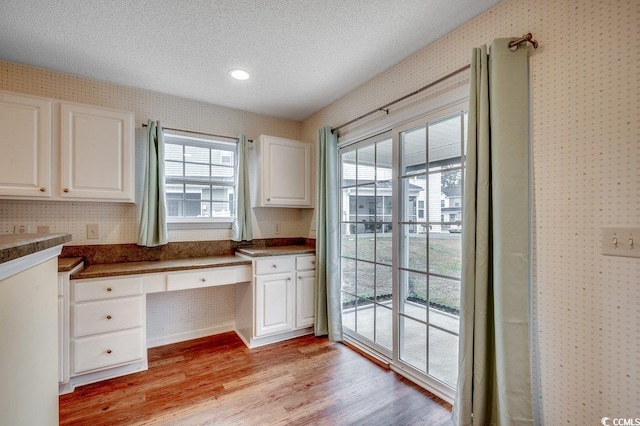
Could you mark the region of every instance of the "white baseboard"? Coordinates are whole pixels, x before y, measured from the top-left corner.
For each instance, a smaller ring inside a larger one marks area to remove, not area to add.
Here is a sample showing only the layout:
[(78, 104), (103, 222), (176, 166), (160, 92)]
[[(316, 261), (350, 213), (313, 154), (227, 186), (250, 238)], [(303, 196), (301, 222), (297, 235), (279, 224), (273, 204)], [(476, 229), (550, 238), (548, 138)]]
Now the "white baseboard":
[(262, 337), (250, 338), (247, 342), (247, 339), (237, 330), (235, 330), (237, 334), (247, 347), (251, 349), (270, 344), (279, 342), (293, 338), (314, 333), (313, 332), (313, 327), (309, 326), (304, 328)]
[(223, 333), (233, 331), (235, 330), (235, 324), (225, 325), (200, 329), (187, 332), (170, 335), (148, 339), (146, 343), (148, 348), (151, 348), (164, 345), (181, 342), (189, 340)]

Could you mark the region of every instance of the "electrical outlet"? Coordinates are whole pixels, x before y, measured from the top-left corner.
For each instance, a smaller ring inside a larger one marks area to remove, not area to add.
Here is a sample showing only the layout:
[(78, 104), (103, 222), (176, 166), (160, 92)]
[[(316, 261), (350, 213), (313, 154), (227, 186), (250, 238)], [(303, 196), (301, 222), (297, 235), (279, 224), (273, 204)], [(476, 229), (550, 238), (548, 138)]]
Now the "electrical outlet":
[(278, 223), (275, 223), (274, 232), (275, 235), (279, 235), (281, 232), (281, 225), (278, 221)]
[(14, 233), (16, 234), (27, 233), (27, 226), (25, 225), (14, 225)]
[(87, 224), (87, 239), (99, 239), (99, 225), (97, 224)]

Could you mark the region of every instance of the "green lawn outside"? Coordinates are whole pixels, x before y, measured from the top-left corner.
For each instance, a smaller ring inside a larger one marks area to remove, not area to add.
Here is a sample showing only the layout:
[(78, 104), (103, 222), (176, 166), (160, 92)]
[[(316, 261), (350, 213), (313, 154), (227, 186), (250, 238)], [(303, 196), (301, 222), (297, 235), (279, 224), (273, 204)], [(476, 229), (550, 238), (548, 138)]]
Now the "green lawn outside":
[[(403, 259), (400, 264), (401, 268), (407, 268), (418, 272), (401, 271), (401, 277), (407, 284), (407, 300), (427, 305), (427, 280), (429, 283), (428, 302), (430, 307), (459, 315), (460, 301), (460, 281), (438, 277), (429, 274), (435, 274), (461, 278), (461, 234), (431, 233), (427, 248), (427, 234), (408, 234)], [(343, 290), (356, 294), (356, 275), (357, 277), (357, 295), (360, 299), (359, 304), (368, 303), (361, 299), (382, 301), (392, 299), (392, 267), (391, 234), (371, 234), (343, 235), (342, 246), (342, 255), (362, 260), (373, 261), (387, 265), (377, 265), (350, 259), (342, 259)], [(356, 300), (343, 300), (345, 307), (353, 306)], [(429, 259), (429, 269), (427, 272), (427, 259)]]

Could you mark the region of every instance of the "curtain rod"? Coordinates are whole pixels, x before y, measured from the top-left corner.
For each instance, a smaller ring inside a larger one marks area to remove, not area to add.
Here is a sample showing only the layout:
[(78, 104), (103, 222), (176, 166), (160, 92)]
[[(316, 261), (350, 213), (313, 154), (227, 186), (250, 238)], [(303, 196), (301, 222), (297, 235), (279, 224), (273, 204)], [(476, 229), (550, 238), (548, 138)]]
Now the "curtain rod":
[(429, 84), (420, 88), (415, 91), (403, 96), (388, 103), (380, 107), (370, 111), (358, 117), (333, 128), (331, 129), (332, 133), (346, 126), (362, 119), (370, 115), (380, 111), (384, 111), (388, 114), (389, 112), (388, 107), (393, 105), (415, 95), (420, 93), (445, 80), (456, 75), (470, 68), (470, 64), (463, 67)]
[[(394, 100), (380, 107), (370, 111), (358, 117), (333, 128), (331, 131), (333, 133), (346, 126), (362, 119), (370, 115), (383, 110), (387, 115), (389, 112), (388, 107), (420, 93), (423, 91), (428, 89), (439, 83), (448, 79), (470, 68), (470, 64), (467, 65), (440, 78), (420, 88), (415, 91)], [(528, 33), (520, 38), (512, 41), (508, 44), (509, 49), (525, 42), (530, 42), (534, 49), (538, 48), (538, 42), (534, 40), (532, 34)]]
[(508, 48), (512, 48), (516, 46), (525, 42), (530, 42), (535, 50), (536, 49), (537, 49), (539, 45), (537, 41), (533, 39), (533, 37), (531, 33), (527, 33), (527, 34), (522, 36), (522, 37), (512, 41), (508, 44)]
[[(215, 137), (219, 137), (236, 140), (237, 143), (238, 139), (239, 138), (229, 136), (214, 134), (187, 130), (167, 127), (162, 126), (163, 130), (170, 130), (175, 131), (192, 134), (206, 136)], [(142, 127), (148, 127), (148, 125), (144, 123), (143, 122)], [(249, 142), (253, 142), (253, 140), (248, 139), (247, 141)]]

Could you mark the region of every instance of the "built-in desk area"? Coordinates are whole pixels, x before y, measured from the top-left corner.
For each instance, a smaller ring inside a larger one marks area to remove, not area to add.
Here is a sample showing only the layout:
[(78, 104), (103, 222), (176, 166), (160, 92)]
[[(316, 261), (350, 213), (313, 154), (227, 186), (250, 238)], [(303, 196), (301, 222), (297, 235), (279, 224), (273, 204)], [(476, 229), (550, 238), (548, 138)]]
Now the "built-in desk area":
[(60, 294), (66, 295), (67, 326), (62, 329), (68, 336), (62, 339), (68, 349), (61, 369), (67, 368), (67, 374), (60, 377), (60, 393), (71, 392), (76, 386), (148, 369), (146, 348), (158, 345), (146, 340), (147, 295), (220, 286), (234, 286), (235, 292), (235, 331), (250, 348), (312, 332), (314, 319), (313, 286), (315, 275), (315, 249), (310, 246), (280, 246), (275, 247), (248, 247), (237, 250), (236, 255), (221, 255), (206, 257), (138, 261), (83, 265), (76, 256), (69, 258), (60, 258)]

